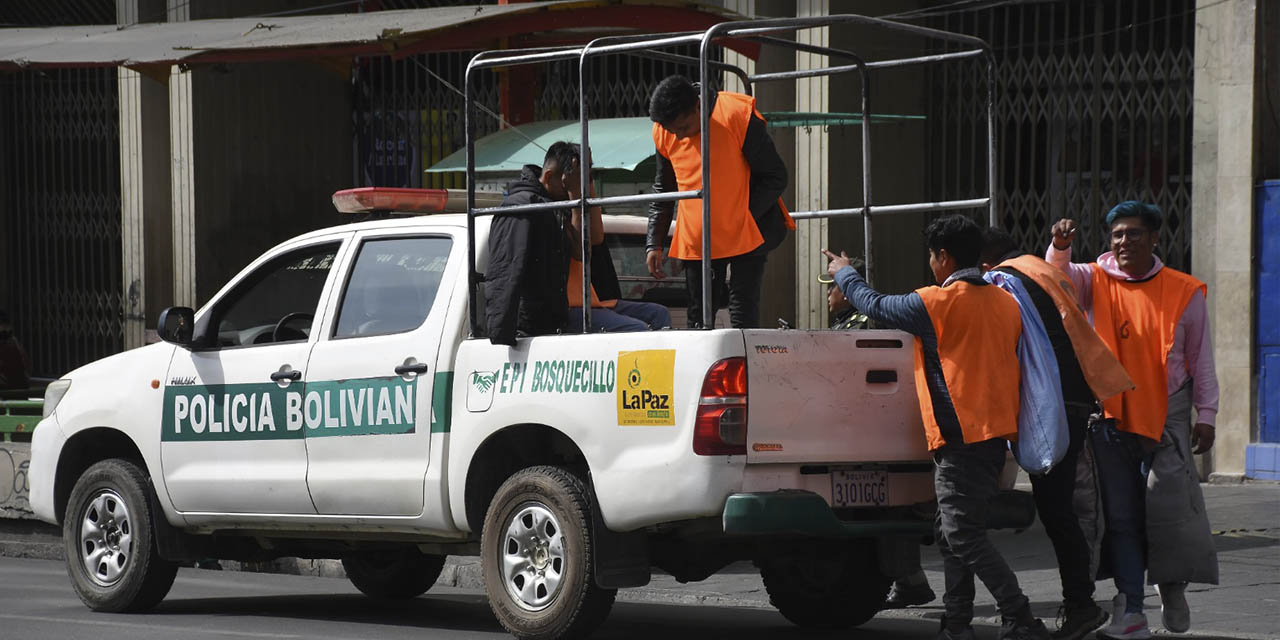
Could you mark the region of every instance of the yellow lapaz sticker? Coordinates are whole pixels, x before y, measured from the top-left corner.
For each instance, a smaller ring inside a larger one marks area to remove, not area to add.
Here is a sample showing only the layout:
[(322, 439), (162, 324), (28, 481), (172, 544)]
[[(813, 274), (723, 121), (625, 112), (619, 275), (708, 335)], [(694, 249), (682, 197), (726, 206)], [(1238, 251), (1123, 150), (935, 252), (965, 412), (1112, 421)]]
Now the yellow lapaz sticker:
[(673, 385), (675, 350), (645, 350), (641, 351), (618, 352), (617, 372), (618, 424), (624, 426), (675, 426), (673, 405), (674, 393)]

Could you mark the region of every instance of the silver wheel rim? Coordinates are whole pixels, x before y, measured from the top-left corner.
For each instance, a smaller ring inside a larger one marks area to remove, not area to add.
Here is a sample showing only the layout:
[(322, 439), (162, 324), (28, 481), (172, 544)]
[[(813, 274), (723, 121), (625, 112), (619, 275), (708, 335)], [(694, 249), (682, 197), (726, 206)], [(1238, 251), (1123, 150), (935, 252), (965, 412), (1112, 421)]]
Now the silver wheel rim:
[(530, 502), (520, 505), (508, 519), (505, 526), (500, 555), (502, 575), (507, 593), (518, 606), (529, 611), (538, 611), (546, 608), (554, 601), (560, 590), (567, 561), (563, 541), (562, 529), (555, 515), (541, 503)]
[(87, 505), (80, 520), (79, 544), (81, 560), (90, 579), (99, 586), (110, 587), (121, 580), (132, 558), (133, 526), (126, 503), (116, 492), (109, 489), (101, 489)]

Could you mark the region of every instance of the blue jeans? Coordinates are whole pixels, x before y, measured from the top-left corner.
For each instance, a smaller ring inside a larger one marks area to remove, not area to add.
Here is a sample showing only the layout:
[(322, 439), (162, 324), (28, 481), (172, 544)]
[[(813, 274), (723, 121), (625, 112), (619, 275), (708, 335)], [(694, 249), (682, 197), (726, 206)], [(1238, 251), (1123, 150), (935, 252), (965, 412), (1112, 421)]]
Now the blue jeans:
[(1091, 424), (1090, 433), (1101, 490), (1106, 530), (1103, 553), (1110, 562), (1116, 590), (1126, 596), (1126, 612), (1141, 613), (1143, 604), (1146, 560), (1145, 536), (1147, 475), (1150, 467), (1150, 453), (1146, 452), (1142, 437), (1116, 429), (1114, 420), (1106, 420)]
[[(591, 323), (593, 332), (626, 332), (643, 331), (671, 327), (671, 318), (669, 310), (661, 304), (623, 300), (617, 300), (616, 306), (611, 309), (605, 308), (592, 308), (591, 313)], [(582, 320), (581, 307), (571, 307), (569, 311), (568, 333), (578, 333), (582, 332)]]

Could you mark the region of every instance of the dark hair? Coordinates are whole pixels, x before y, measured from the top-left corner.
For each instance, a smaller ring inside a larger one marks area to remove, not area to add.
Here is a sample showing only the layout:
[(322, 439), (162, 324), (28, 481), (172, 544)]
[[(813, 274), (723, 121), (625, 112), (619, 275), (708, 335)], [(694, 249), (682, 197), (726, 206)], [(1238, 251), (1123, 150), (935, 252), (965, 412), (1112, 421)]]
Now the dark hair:
[(580, 144), (564, 141), (558, 141), (551, 145), (548, 149), (544, 158), (543, 169), (554, 167), (563, 172), (573, 165), (574, 162), (580, 159)]
[(662, 80), (655, 89), (650, 99), (649, 114), (652, 121), (665, 125), (687, 113), (695, 107), (699, 99), (699, 92), (691, 81), (681, 75), (673, 75)]
[(935, 254), (944, 249), (956, 260), (956, 269), (961, 269), (978, 266), (979, 255), (983, 246), (982, 231), (974, 221), (964, 215), (952, 214), (933, 220), (924, 231), (928, 248)]
[(1129, 217), (1138, 217), (1147, 228), (1153, 232), (1159, 231), (1162, 225), (1162, 213), (1158, 206), (1148, 203), (1130, 200), (1118, 204), (1109, 211), (1106, 217), (1106, 222), (1108, 226), (1112, 225), (1117, 219)]
[(989, 227), (983, 230), (983, 247), (979, 259), (981, 263), (995, 265), (1010, 257), (1024, 253), (1009, 233), (999, 227)]

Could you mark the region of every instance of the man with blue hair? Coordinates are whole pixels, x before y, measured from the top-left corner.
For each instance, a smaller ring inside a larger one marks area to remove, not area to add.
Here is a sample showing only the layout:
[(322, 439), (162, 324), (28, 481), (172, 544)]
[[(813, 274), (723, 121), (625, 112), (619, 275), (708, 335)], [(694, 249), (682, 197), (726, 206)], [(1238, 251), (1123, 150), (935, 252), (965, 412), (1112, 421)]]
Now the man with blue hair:
[[(1055, 223), (1046, 259), (1070, 276), (1079, 303), (1093, 320), (1095, 330), (1128, 371), (1136, 387), (1102, 402), (1104, 419), (1094, 421), (1089, 430), (1102, 491), (1106, 531), (1102, 560), (1109, 563), (1117, 590), (1111, 624), (1099, 632), (1099, 637), (1118, 639), (1151, 637), (1142, 607), (1144, 571), (1161, 596), (1163, 625), (1169, 631), (1184, 632), (1190, 627), (1190, 612), (1184, 595), (1187, 582), (1218, 583), (1218, 566), (1192, 455), (1205, 453), (1213, 446), (1218, 390), (1208, 323), (1205, 284), (1189, 275), (1165, 266), (1155, 254), (1163, 218), (1159, 208), (1150, 203), (1127, 201), (1114, 206), (1106, 216), (1111, 249), (1089, 265), (1070, 262), (1076, 223), (1068, 218)], [(1193, 404), (1198, 417), (1193, 428), (1190, 417)]]

